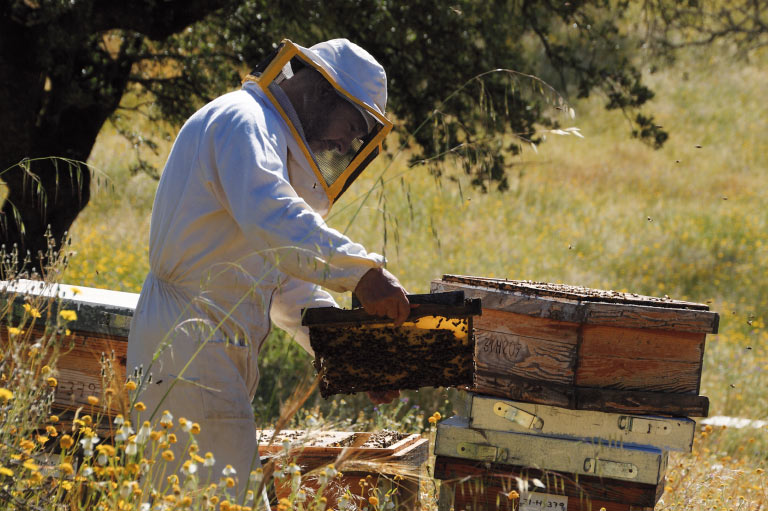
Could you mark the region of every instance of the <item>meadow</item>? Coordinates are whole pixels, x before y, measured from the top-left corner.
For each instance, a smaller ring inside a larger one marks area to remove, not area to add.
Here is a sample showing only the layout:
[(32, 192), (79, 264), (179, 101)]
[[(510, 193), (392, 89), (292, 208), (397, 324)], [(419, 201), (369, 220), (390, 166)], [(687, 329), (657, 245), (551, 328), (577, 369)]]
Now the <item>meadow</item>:
[[(424, 166), (408, 167), (407, 156), (390, 143), (390, 158), (379, 162), (355, 184), (336, 207), (328, 222), (372, 250), (387, 254), (389, 268), (411, 292), (428, 292), (430, 280), (448, 273), (546, 281), (633, 292), (706, 303), (721, 316), (720, 334), (708, 337), (701, 393), (711, 398), (710, 414), (768, 419), (768, 212), (768, 106), (761, 93), (768, 78), (768, 53), (752, 55), (748, 61), (736, 58), (726, 50), (684, 53), (673, 66), (646, 77), (657, 95), (649, 107), (671, 138), (658, 152), (629, 137), (629, 124), (619, 113), (604, 111), (605, 98), (596, 96), (572, 103), (578, 115), (564, 124), (578, 127), (585, 138), (549, 133), (537, 152), (526, 148), (509, 170), (511, 190), (484, 193), (472, 187), (456, 162), (445, 162), (439, 180)], [(89, 163), (107, 176), (110, 184), (100, 189), (72, 228), (73, 248), (77, 253), (63, 277), (65, 283), (138, 292), (148, 268), (147, 251), (150, 212), (156, 181), (143, 174), (132, 175), (128, 169), (135, 156), (132, 148), (107, 126), (100, 136)], [(672, 454), (666, 491), (656, 510), (721, 509), (755, 510), (768, 508), (768, 429), (698, 428), (693, 454)], [(455, 399), (454, 391), (422, 391), (374, 412), (364, 398), (352, 397), (325, 402), (314, 396), (293, 421), (302, 426), (309, 419), (331, 427), (386, 428), (420, 432), (430, 427), (426, 420), (435, 410), (450, 415)], [(302, 373), (310, 372), (308, 356), (277, 331), (262, 354), (262, 384), (256, 404), (257, 419), (269, 425)], [(152, 160), (161, 167), (168, 145)]]

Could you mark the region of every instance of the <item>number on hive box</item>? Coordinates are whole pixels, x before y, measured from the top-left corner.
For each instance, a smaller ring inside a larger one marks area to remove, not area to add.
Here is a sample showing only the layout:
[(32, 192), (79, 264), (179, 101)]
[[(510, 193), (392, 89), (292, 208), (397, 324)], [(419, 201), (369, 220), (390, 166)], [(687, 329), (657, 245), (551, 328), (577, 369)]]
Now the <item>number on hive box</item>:
[(567, 511), (568, 496), (546, 494), (530, 493), (526, 496), (521, 497), (519, 507), (519, 511)]

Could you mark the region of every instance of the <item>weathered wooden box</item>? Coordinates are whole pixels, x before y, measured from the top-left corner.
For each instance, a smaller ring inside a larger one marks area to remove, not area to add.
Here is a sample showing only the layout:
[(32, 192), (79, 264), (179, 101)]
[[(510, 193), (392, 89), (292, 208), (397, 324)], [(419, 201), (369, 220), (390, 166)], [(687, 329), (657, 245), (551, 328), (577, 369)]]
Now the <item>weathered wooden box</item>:
[(503, 464), (542, 468), (560, 472), (584, 475), (593, 475), (606, 478), (655, 485), (664, 480), (669, 453), (646, 445), (611, 443), (602, 439), (582, 440), (498, 431), (471, 429), (467, 418), (454, 416), (438, 424), (434, 451), (436, 455)]
[(432, 292), (464, 291), (467, 297), (483, 299), (483, 314), (475, 322), (476, 350), (475, 354), (476, 370), (473, 391), (522, 401), (575, 409), (642, 414), (658, 414), (678, 416), (707, 416), (709, 400), (699, 394), (706, 333), (717, 333), (719, 315), (708, 310), (708, 305), (577, 287), (486, 278), (446, 275), (432, 282)]
[(410, 295), (408, 299), (419, 307), (412, 309), (407, 321), (397, 328), (390, 319), (369, 315), (362, 309), (345, 310), (332, 307), (306, 309), (303, 313), (302, 324), (309, 327), (310, 342), (315, 354), (315, 368), (321, 376), (319, 387), (323, 398), (334, 394), (367, 391), (414, 389), (431, 386), (458, 386), (471, 384), (474, 376), (474, 354), (473, 317), (481, 313), (481, 300), (465, 300), (463, 292), (438, 295)]
[[(47, 314), (57, 314), (59, 310), (74, 310), (78, 318), (67, 325), (72, 334), (60, 336), (61, 353), (57, 365), (56, 377), (58, 382), (55, 392), (53, 408), (60, 411), (75, 410), (81, 406), (89, 407), (87, 397), (94, 396), (104, 401), (104, 383), (102, 375), (103, 363), (108, 359), (114, 360), (114, 380), (121, 383), (125, 381), (127, 342), (130, 323), (138, 298), (138, 294), (60, 284), (53, 286), (36, 281), (20, 280), (0, 283), (0, 292), (5, 300), (11, 301), (11, 321), (22, 318), (25, 300), (33, 300), (44, 305), (40, 309), (42, 317), (37, 319), (31, 333), (32, 337), (43, 335)], [(0, 331), (3, 340), (7, 339), (7, 329), (4, 324)]]
[[(263, 465), (274, 457), (284, 456), (285, 461), (290, 460), (299, 465), (303, 474), (309, 474), (303, 478), (301, 484), (307, 493), (316, 493), (320, 487), (317, 476), (311, 476), (310, 472), (333, 463), (343, 475), (329, 483), (323, 494), (326, 498), (328, 508), (336, 508), (341, 495), (347, 494), (354, 509), (364, 509), (368, 504), (368, 492), (379, 485), (385, 491), (395, 490), (396, 509), (418, 509), (419, 497), (419, 484), (422, 466), (427, 459), (429, 440), (416, 434), (402, 434), (394, 432), (380, 432), (376, 433), (331, 431), (309, 432), (302, 430), (282, 430), (273, 440), (273, 430), (260, 430), (259, 435), (259, 451)], [(291, 491), (290, 480), (276, 481), (275, 498), (287, 497)], [(285, 456), (284, 440), (292, 443), (289, 454)]]
[(601, 441), (619, 445), (626, 443), (644, 445), (664, 450), (691, 451), (696, 422), (687, 418), (621, 414), (570, 409), (530, 403), (526, 403), (466, 392), (466, 408), (470, 428), (520, 433), (532, 435), (552, 436), (590, 441)]
[[(608, 511), (630, 511), (651, 510), (664, 492), (664, 481), (653, 485), (559, 472), (526, 467), (493, 464), (437, 455), (434, 468), (434, 477), (441, 480), (440, 497), (438, 507), (439, 511), (448, 511), (452, 508), (456, 511), (466, 510), (479, 511), (503, 510), (516, 511), (522, 509), (541, 510), (597, 511), (604, 507)], [(520, 499), (508, 498), (511, 491), (517, 491)]]

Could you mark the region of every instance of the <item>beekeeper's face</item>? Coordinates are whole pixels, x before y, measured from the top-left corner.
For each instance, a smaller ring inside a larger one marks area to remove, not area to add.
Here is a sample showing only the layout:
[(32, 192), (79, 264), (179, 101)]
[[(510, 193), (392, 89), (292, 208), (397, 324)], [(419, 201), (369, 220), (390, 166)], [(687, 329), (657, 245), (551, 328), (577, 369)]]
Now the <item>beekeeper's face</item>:
[(343, 155), (350, 150), (350, 146), (355, 139), (360, 139), (367, 135), (367, 125), (360, 111), (336, 92), (332, 86), (313, 70), (303, 69), (291, 79), (306, 80), (301, 107), (297, 109), (307, 142), (313, 152), (335, 151)]

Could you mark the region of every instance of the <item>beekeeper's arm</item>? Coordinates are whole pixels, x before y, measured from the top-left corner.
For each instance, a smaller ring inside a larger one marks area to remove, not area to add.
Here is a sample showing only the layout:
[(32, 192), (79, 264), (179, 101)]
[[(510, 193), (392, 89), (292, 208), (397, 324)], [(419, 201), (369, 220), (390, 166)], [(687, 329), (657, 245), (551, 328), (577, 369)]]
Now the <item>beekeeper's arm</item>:
[(313, 357), (314, 353), (309, 342), (308, 328), (301, 325), (302, 316), (301, 312), (304, 308), (327, 307), (337, 307), (338, 305), (330, 294), (323, 290), (316, 284), (291, 277), (287, 277), (278, 287), (273, 296), (270, 311), (270, 316), (273, 323), (287, 333)]
[(389, 316), (400, 324), (406, 319), (409, 309), (405, 291), (394, 276), (381, 269), (384, 259), (381, 255), (367, 252), (362, 245), (355, 243), (339, 232), (326, 225), (322, 217), (311, 209), (297, 194), (289, 182), (286, 168), (287, 144), (282, 130), (268, 130), (265, 123), (282, 121), (262, 110), (239, 108), (221, 117), (207, 129), (212, 130), (211, 167), (215, 169), (214, 190), (221, 202), (238, 224), (247, 239), (260, 241), (253, 246), (260, 248), (266, 245), (270, 248), (264, 257), (274, 262), (283, 273), (340, 292), (351, 291), (362, 285), (358, 297), (368, 312)]

